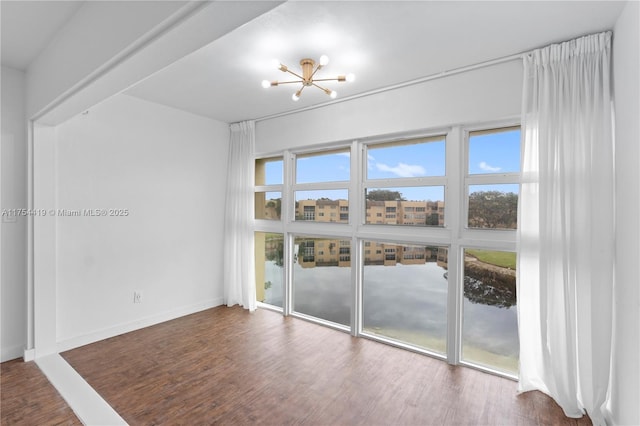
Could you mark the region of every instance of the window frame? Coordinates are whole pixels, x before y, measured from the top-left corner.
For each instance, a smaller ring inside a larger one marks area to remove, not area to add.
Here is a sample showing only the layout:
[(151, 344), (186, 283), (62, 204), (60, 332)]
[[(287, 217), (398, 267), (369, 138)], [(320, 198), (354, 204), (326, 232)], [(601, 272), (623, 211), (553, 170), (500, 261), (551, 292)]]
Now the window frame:
[[(293, 202), (289, 209), (294, 209), (290, 212), (289, 219), (290, 222), (310, 223), (318, 223), (336, 225), (345, 225), (343, 222), (334, 222), (304, 221), (296, 220), (296, 215), (295, 198), (296, 192), (309, 191), (336, 190), (347, 190), (347, 201), (350, 205), (353, 194), (349, 189), (350, 183), (353, 177), (353, 169), (352, 150), (350, 144), (342, 143), (333, 145), (326, 146), (320, 149), (289, 151), (289, 162), (291, 166), (290, 197)], [(342, 152), (349, 152), (350, 166), (350, 179), (346, 181), (325, 181), (298, 183), (296, 182), (297, 166), (297, 161), (298, 157), (319, 155), (327, 155), (333, 153), (339, 153)], [(346, 224), (350, 224), (352, 219), (349, 213), (349, 219)]]
[[(256, 197), (256, 194), (260, 193), (279, 192), (281, 195), (281, 207), (285, 205), (284, 201), (285, 175), (285, 157), (281, 154), (279, 155), (272, 155), (257, 157), (254, 158), (254, 169), (258, 161), (264, 161), (265, 163), (269, 161), (282, 161), (283, 165), (283, 169), (282, 184), (270, 184), (254, 185), (254, 201)], [(281, 208), (281, 215), (279, 220), (259, 218), (256, 215), (259, 207), (254, 205), (254, 220), (259, 221), (274, 222), (279, 223), (283, 220), (282, 216), (284, 212)], [(257, 173), (254, 177), (254, 181), (257, 180)]]
[[(360, 181), (362, 186), (359, 194), (365, 197), (366, 190), (373, 189), (383, 189), (409, 187), (443, 187), (444, 191), (443, 195), (444, 201), (446, 204), (449, 167), (447, 163), (447, 135), (451, 128), (439, 128), (416, 134), (399, 135), (394, 137), (384, 137), (370, 138), (362, 142), (361, 147)], [(440, 141), (440, 137), (444, 142), (445, 146), (445, 165), (444, 163), (445, 174), (441, 176), (404, 177), (390, 178), (375, 178), (371, 179), (367, 176), (369, 148), (377, 146), (410, 143), (417, 140), (423, 140), (427, 143)], [(386, 226), (397, 227), (402, 225), (366, 223), (366, 198), (365, 201), (365, 208), (358, 217), (358, 224), (363, 226), (388, 227)], [(446, 217), (442, 227), (425, 225), (424, 227), (435, 228), (447, 228)]]
[[(478, 185), (511, 184), (520, 185), (521, 179), (521, 172), (515, 172), (492, 173), (476, 174), (471, 174), (469, 170), (469, 155), (470, 137), (472, 133), (479, 132), (488, 132), (503, 130), (521, 128), (520, 124), (514, 125), (509, 125), (508, 122), (495, 122), (486, 124), (479, 126), (470, 126), (464, 127), (464, 154), (463, 165), (464, 169), (463, 210), (464, 214), (461, 224), (463, 225), (462, 232), (469, 235), (475, 235), (486, 231), (498, 233), (502, 232), (515, 235), (517, 229), (472, 228), (468, 226), (469, 220), (468, 214), (469, 210), (469, 186)], [(503, 236), (510, 239), (513, 237)], [(520, 195), (520, 191), (518, 191), (518, 196)], [(520, 158), (523, 158), (521, 153)]]
[[(470, 175), (468, 170), (469, 136), (471, 132), (520, 126), (519, 116), (503, 120), (487, 121), (470, 125), (457, 125), (332, 143), (258, 155), (255, 159), (282, 156), (284, 177), (282, 188), (282, 216), (280, 221), (255, 220), (254, 231), (284, 233), (285, 259), (283, 309), (274, 309), (286, 315), (291, 315), (347, 332), (355, 336), (370, 338), (362, 329), (362, 280), (365, 256), (364, 241), (373, 241), (402, 244), (446, 247), (448, 251), (447, 340), (446, 361), (454, 365), (460, 364), (510, 378), (517, 378), (504, 372), (462, 361), (463, 283), (464, 249), (502, 250), (516, 252), (516, 230), (468, 228), (468, 186), (479, 183), (520, 183), (520, 173), (507, 173)], [(310, 317), (292, 311), (292, 264), (295, 236), (327, 237), (351, 241), (350, 259), (351, 265), (351, 327), (345, 327), (317, 318)], [(393, 188), (405, 186), (444, 186), (444, 226), (405, 226), (378, 224), (367, 224), (365, 193), (366, 188)], [(418, 138), (429, 138), (443, 135), (445, 140), (445, 175), (410, 178), (367, 179), (367, 147), (379, 144), (386, 144)], [(321, 189), (346, 189), (348, 193), (349, 223), (304, 221), (295, 221), (295, 191)], [(350, 181), (306, 183), (295, 184), (296, 156), (334, 151), (339, 149), (350, 150)], [(400, 342), (374, 338), (386, 343), (439, 358), (443, 356)], [(261, 307), (273, 309), (273, 307), (259, 303)], [(369, 247), (372, 254), (376, 247)]]

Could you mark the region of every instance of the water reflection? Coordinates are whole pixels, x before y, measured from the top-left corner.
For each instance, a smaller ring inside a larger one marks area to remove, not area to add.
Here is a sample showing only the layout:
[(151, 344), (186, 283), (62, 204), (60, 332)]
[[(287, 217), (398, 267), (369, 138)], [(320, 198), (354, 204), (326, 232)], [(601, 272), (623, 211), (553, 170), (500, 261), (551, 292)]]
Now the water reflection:
[(298, 312), (347, 326), (350, 324), (350, 296), (351, 292), (350, 285), (351, 269), (337, 266), (318, 267), (312, 268), (302, 266), (296, 262), (293, 269), (293, 309)]
[(510, 308), (516, 304), (516, 298), (515, 289), (505, 285), (501, 282), (491, 284), (465, 275), (464, 280), (464, 296), (472, 303), (495, 306), (499, 308)]
[[(446, 352), (447, 308), (447, 261), (446, 248), (384, 244), (372, 241), (365, 244), (365, 262), (363, 282), (363, 325), (366, 331), (406, 342), (442, 353)], [(465, 262), (464, 292), (463, 355), (465, 359), (493, 366), (516, 373), (519, 347), (517, 328), (515, 280), (515, 271), (473, 260)], [(349, 326), (351, 313), (351, 283), (350, 240), (298, 238), (296, 242), (293, 270), (293, 308), (297, 312)], [(267, 257), (265, 277), (272, 284), (265, 291), (265, 300), (281, 307), (283, 293), (282, 280), (275, 278), (283, 276), (281, 247), (275, 246)]]
[[(463, 328), (462, 333), (462, 356), (463, 360), (485, 365), (515, 374), (518, 372), (519, 345), (517, 324), (516, 297), (516, 271), (503, 265), (510, 264), (515, 265), (515, 254), (511, 253), (480, 250), (475, 250), (475, 256), (465, 249), (464, 282)], [(486, 258), (487, 262), (479, 260)]]
[(447, 304), (447, 281), (443, 274), (444, 268), (435, 262), (424, 262), (420, 264), (402, 264), (392, 267), (380, 265), (366, 265), (364, 269), (363, 296), (363, 326), (366, 331), (408, 343), (441, 353), (446, 352)]

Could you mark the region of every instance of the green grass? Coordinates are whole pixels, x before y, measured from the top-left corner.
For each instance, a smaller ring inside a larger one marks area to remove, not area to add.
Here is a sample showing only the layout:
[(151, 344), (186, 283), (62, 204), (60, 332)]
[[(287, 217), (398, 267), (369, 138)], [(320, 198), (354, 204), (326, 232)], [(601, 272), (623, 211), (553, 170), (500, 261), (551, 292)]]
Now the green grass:
[(479, 260), (486, 263), (498, 266), (512, 269), (516, 269), (516, 253), (512, 252), (496, 251), (483, 250), (471, 249), (465, 249), (467, 254), (475, 257)]

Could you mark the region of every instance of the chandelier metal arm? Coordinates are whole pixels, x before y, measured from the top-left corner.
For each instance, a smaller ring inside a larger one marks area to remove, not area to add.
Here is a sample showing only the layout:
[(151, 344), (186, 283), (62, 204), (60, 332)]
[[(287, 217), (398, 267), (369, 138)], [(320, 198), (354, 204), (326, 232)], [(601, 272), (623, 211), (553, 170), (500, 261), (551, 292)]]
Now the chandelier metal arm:
[(334, 78), (314, 79), (313, 81), (345, 81), (345, 78), (341, 77), (343, 76), (339, 76)]
[(276, 81), (272, 82), (272, 84), (275, 83), (275, 85), (287, 84), (296, 83), (300, 83), (303, 81), (299, 80), (292, 80), (290, 81)]
[[(328, 94), (331, 93), (331, 90), (323, 87), (315, 83), (315, 81), (314, 80), (311, 84), (316, 87)], [(320, 80), (315, 80), (318, 81)]]
[(306, 79), (300, 75), (288, 69), (286, 69), (285, 72), (287, 72), (295, 76), (301, 80), (303, 81)]
[(312, 73), (309, 78), (311, 80), (313, 80), (314, 75), (323, 67), (321, 64), (318, 64), (318, 65), (314, 71)]

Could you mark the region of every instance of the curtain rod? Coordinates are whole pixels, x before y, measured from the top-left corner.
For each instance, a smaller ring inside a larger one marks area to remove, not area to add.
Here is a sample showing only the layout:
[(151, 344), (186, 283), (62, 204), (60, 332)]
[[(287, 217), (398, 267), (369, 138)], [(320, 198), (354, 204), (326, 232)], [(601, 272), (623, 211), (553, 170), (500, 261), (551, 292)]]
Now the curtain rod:
[(281, 117), (320, 108), (338, 103), (361, 98), (388, 91), (419, 84), (429, 81), (466, 72), (523, 58), (528, 52), (526, 53), (520, 53), (491, 60), (449, 70), (423, 77), (392, 85), (349, 96), (324, 103), (310, 106), (299, 109), (282, 112), (254, 119), (255, 122), (258, 122)]

